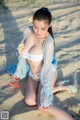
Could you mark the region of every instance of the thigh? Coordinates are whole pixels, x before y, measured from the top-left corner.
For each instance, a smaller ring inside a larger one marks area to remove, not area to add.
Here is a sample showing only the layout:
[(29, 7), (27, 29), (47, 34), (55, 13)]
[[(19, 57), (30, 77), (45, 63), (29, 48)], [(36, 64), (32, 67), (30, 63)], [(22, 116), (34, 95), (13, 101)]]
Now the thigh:
[(38, 91), (39, 81), (36, 81), (31, 78), (28, 78), (26, 90), (25, 95), (25, 102), (28, 98), (29, 101), (29, 99), (35, 101), (36, 101), (37, 96), (36, 98)]

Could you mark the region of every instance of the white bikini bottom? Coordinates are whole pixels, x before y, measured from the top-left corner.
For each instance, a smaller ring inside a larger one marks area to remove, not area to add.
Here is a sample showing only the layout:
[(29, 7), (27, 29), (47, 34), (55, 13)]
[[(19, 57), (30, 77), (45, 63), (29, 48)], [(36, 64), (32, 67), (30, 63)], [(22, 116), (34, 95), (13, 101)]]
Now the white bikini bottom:
[(36, 73), (35, 74), (31, 72), (31, 71), (30, 69), (29, 76), (30, 77), (35, 80), (38, 81), (40, 80), (40, 72)]
[[(30, 77), (35, 80), (40, 81), (40, 72), (36, 73), (35, 74), (31, 72), (31, 69), (29, 72), (29, 77)], [(53, 66), (51, 70), (54, 71), (56, 71), (57, 72), (55, 68)]]

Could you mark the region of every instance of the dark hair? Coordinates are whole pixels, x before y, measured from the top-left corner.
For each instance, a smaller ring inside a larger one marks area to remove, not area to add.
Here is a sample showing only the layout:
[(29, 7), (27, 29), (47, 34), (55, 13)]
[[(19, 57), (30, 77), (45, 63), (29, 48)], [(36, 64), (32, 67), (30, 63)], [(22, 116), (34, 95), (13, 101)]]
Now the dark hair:
[[(41, 20), (45, 20), (50, 24), (52, 20), (52, 16), (48, 8), (43, 7), (39, 9), (34, 13), (33, 17), (33, 21), (36, 19), (40, 21)], [(48, 31), (54, 40), (52, 29), (51, 25), (48, 29)]]

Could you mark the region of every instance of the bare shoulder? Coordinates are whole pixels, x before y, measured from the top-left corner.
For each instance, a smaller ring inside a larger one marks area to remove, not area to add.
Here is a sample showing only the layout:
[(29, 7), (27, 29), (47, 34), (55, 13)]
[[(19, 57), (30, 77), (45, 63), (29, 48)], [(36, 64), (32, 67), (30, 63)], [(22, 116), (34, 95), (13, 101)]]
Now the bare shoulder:
[(30, 44), (33, 45), (34, 45), (36, 37), (35, 39), (35, 35), (33, 31), (32, 30), (31, 31), (29, 27), (28, 29), (27, 27), (26, 32), (29, 32), (25, 34), (27, 34), (26, 38), (24, 42), (25, 46)]
[(31, 25), (32, 26), (27, 26), (24, 30), (24, 35), (26, 35), (26, 38), (33, 38), (34, 37), (33, 26)]
[(33, 33), (33, 26), (27, 26), (24, 30), (24, 36), (28, 36), (32, 31)]
[(31, 39), (35, 40), (36, 38), (34, 33), (30, 33), (28, 37), (26, 38)]

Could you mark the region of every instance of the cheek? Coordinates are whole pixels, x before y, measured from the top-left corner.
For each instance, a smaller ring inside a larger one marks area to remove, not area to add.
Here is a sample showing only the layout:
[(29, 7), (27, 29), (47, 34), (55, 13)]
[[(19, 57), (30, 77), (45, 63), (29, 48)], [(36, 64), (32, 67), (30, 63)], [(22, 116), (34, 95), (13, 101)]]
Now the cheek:
[(46, 34), (47, 30), (41, 32), (44, 34)]
[(37, 30), (35, 29), (33, 29), (34, 33), (37, 33)]
[(45, 33), (47, 32), (42, 32), (43, 35), (47, 34)]

